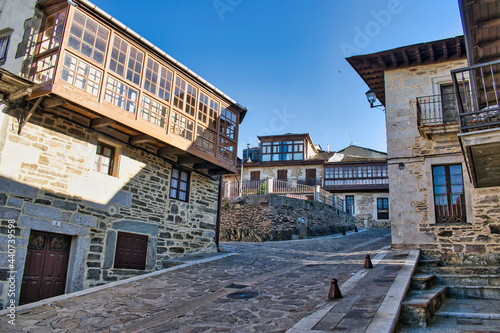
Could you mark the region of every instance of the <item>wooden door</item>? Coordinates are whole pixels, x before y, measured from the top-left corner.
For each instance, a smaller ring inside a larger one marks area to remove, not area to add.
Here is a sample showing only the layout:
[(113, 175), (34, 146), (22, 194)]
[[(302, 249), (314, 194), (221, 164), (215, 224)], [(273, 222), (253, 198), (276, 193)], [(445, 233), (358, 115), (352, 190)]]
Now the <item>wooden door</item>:
[(257, 181), (260, 180), (260, 171), (251, 171), (250, 173), (251, 179), (249, 180), (253, 181)]
[(287, 170), (278, 170), (277, 173), (277, 180), (283, 181), (287, 181)]
[(312, 186), (317, 185), (321, 185), (316, 183), (316, 169), (306, 169), (306, 185)]
[(71, 240), (71, 236), (44, 232), (32, 231), (29, 240), (24, 272), (21, 288), (20, 304), (24, 304), (59, 295), (64, 294), (65, 289), (69, 255)]

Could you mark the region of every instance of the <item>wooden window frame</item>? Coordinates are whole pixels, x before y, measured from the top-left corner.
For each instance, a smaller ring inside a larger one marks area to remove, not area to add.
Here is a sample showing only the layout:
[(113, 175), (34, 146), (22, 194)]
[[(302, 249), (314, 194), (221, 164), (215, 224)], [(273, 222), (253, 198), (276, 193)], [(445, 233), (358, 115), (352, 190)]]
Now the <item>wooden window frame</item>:
[[(232, 140), (236, 141), (237, 136), (237, 132), (238, 126), (237, 127), (238, 119), (238, 115), (234, 112), (225, 107), (221, 106), (220, 110), (219, 133)], [(228, 118), (228, 113), (230, 115)], [(231, 117), (234, 116), (234, 120), (233, 117)]]
[(234, 162), (235, 159), (236, 143), (224, 137), (219, 135), (218, 148), (218, 156)]
[[(169, 194), (169, 198), (185, 202), (189, 202), (190, 186), (190, 182), (191, 176), (190, 172), (180, 168), (173, 167), (171, 174)], [(181, 193), (185, 193), (185, 199), (182, 199), (180, 196)], [(184, 173), (186, 176), (186, 180), (182, 180), (182, 176)], [(185, 190), (182, 189), (182, 184), (186, 184)]]
[[(463, 178), (463, 171), (461, 163), (455, 164), (442, 164), (432, 165), (432, 181), (435, 211), (435, 220), (437, 224), (442, 223), (449, 223), (466, 222), (466, 215), (465, 184)], [(436, 177), (444, 177), (445, 182), (444, 185), (446, 192), (447, 193), (436, 193), (436, 187), (443, 187), (443, 184), (436, 184)], [(460, 174), (451, 174), (450, 167), (454, 167), (460, 170)], [(436, 175), (436, 168), (444, 168), (444, 175)], [(460, 183), (454, 183), (452, 179), (460, 179)], [(461, 191), (457, 191), (452, 187), (461, 187)], [(444, 194), (446, 198), (438, 198), (438, 196), (442, 197)]]
[[(288, 180), (288, 170), (286, 169), (279, 169), (281, 170), (277, 170), (277, 175), (276, 180), (281, 181), (287, 182)], [(285, 177), (282, 176), (284, 175)]]
[[(74, 55), (66, 51), (63, 55), (63, 60), (61, 66), (61, 74), (60, 79), (98, 98), (101, 89), (104, 74), (103, 71)], [(88, 68), (82, 70), (82, 64)], [(71, 62), (68, 64), (66, 59), (70, 59)], [(79, 86), (77, 82), (83, 82)], [(75, 63), (73, 67), (73, 59)], [(95, 75), (99, 72), (99, 76)]]
[[(148, 243), (149, 239), (147, 235), (138, 234), (119, 231), (118, 230), (115, 251), (114, 269), (128, 269), (145, 270), (147, 262), (147, 257)], [(119, 253), (120, 246), (125, 247), (129, 251), (128, 255), (122, 256), (129, 261), (127, 262), (119, 262), (120, 258)], [(141, 249), (144, 254), (138, 259), (143, 259), (143, 262), (134, 262), (134, 260), (138, 258), (137, 252), (141, 253)], [(128, 236), (133, 240), (127, 245), (123, 239)], [(140, 245), (143, 244), (141, 248), (136, 245)]]
[[(389, 198), (377, 198), (377, 220), (389, 220)], [(387, 208), (387, 212), (385, 212), (384, 206), (388, 207)]]
[(140, 88), (141, 86), (141, 81), (144, 74), (144, 64), (146, 57), (146, 53), (141, 48), (137, 47), (126, 39), (115, 33), (113, 35), (113, 41), (108, 51), (109, 54), (108, 69), (117, 76)]
[(195, 122), (189, 118), (178, 112), (173, 111), (171, 117), (170, 128), (170, 132), (183, 138), (190, 141), (193, 141), (194, 137), (195, 126)]
[[(139, 91), (128, 84), (109, 75), (108, 74), (106, 81), (104, 91), (104, 95), (103, 99), (104, 101), (130, 113), (135, 114), (139, 100)], [(120, 91), (125, 91), (125, 95), (121, 94)]]
[(167, 106), (146, 95), (143, 95), (141, 101), (141, 118), (159, 127), (163, 128), (167, 133), (169, 122), (170, 108)]
[(215, 151), (217, 143), (217, 134), (213, 131), (209, 129), (199, 125), (197, 125), (196, 142), (196, 146), (203, 149), (208, 151), (214, 155)]
[[(101, 141), (98, 141), (96, 149), (96, 156), (94, 164), (94, 171), (111, 176), (114, 176), (115, 172), (114, 172), (116, 160), (116, 147), (113, 146), (108, 144)], [(109, 158), (111, 162), (107, 166), (107, 172), (104, 172), (100, 171), (100, 167), (104, 165), (105, 165), (101, 160), (103, 156)], [(102, 151), (102, 150), (106, 148), (111, 150), (110, 156), (105, 156)]]
[(250, 180), (253, 181), (259, 181), (260, 179), (260, 171), (250, 171)]

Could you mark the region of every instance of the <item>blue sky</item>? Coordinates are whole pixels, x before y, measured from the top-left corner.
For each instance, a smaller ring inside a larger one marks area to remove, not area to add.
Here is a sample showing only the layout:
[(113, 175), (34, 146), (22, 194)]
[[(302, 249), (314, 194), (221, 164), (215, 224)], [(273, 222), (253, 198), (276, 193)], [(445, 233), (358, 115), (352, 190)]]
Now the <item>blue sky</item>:
[(340, 150), (351, 143), (386, 152), (386, 141), (384, 113), (378, 109), (370, 109), (364, 94), (368, 89), (366, 85), (345, 60), (346, 56), (376, 52), (401, 46), (463, 35), (457, 0), (198, 0), (127, 1), (93, 0), (94, 4), (110, 14), (191, 69), (249, 110), (239, 132), (239, 156), (248, 143), (254, 146), (258, 143), (257, 135), (292, 133), (310, 133), (313, 141), (324, 149), (329, 145), (330, 150)]

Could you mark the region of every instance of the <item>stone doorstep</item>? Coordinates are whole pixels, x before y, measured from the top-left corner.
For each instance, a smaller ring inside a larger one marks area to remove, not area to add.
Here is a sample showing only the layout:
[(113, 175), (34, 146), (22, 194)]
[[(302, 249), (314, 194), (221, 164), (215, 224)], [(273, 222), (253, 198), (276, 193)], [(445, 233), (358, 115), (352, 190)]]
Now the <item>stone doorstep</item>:
[(431, 287), (436, 285), (436, 276), (432, 274), (417, 274), (412, 277), (411, 286), (410, 290), (425, 290), (430, 288)]
[[(190, 261), (176, 266), (144, 274), (95, 287), (88, 288), (80, 291), (61, 295), (45, 299), (35, 302), (15, 307), (17, 312), (31, 309), (58, 301), (80, 296), (88, 294), (109, 288), (125, 284), (161, 274), (182, 268), (228, 257), (228, 256), (237, 255), (237, 253), (225, 253), (213, 256), (208, 258)], [(3, 315), (8, 314), (10, 310), (8, 308), (0, 311), (0, 316)]]
[(430, 280), (435, 277), (435, 275), (429, 274), (417, 274), (412, 277), (413, 280), (418, 281), (426, 281)]

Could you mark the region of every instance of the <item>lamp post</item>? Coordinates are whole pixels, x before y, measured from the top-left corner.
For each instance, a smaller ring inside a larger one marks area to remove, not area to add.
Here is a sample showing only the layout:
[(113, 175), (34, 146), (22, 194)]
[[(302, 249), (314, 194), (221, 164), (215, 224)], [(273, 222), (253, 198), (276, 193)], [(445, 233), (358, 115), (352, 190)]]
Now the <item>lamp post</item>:
[(241, 174), (240, 179), (239, 194), (240, 198), (242, 196), (243, 188), (243, 176), (244, 162), (246, 162), (250, 163), (251, 161), (249, 154), (249, 146), (250, 146), (247, 142), (247, 159), (244, 158), (244, 155), (241, 162)]
[[(375, 92), (371, 89), (365, 93), (365, 94), (370, 105), (370, 108), (383, 107), (383, 105), (382, 104), (376, 105), (374, 105), (375, 101), (376, 101), (376, 97)], [(385, 108), (383, 110), (385, 113)]]

